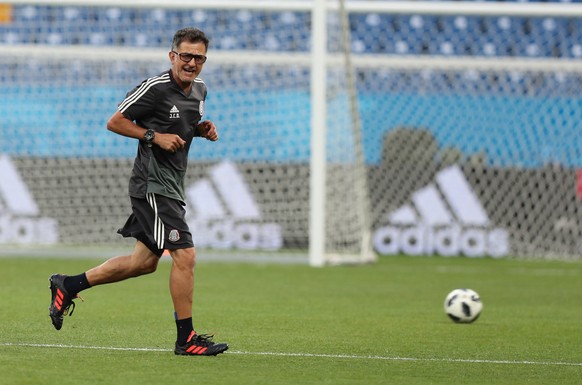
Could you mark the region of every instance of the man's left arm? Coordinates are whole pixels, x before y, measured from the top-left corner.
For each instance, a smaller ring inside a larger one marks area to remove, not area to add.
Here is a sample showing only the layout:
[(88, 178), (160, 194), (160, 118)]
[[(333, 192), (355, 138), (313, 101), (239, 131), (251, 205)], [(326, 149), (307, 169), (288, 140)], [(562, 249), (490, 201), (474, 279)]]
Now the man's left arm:
[(215, 125), (212, 121), (206, 120), (208, 121), (203, 121), (198, 124), (197, 127), (197, 136), (203, 137), (211, 141), (217, 141), (218, 139), (218, 134), (217, 129)]

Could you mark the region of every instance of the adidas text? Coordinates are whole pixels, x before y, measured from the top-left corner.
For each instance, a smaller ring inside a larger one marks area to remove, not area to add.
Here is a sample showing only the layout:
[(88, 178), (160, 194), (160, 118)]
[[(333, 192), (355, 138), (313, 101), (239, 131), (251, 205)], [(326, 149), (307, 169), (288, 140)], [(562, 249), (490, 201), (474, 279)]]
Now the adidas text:
[(30, 244), (34, 243), (45, 244), (53, 244), (57, 242), (59, 238), (58, 229), (58, 222), (54, 218), (40, 217), (40, 211), (28, 187), (10, 158), (5, 155), (0, 155), (0, 174), (2, 177), (0, 180), (0, 244), (5, 243)]
[(233, 248), (247, 250), (277, 250), (283, 247), (281, 229), (279, 225), (274, 223), (255, 223), (247, 221), (236, 221), (225, 219), (223, 220), (192, 220), (188, 221), (189, 227), (198, 229), (197, 236), (196, 245), (200, 247), (209, 247), (219, 249), (231, 249)]
[(38, 218), (28, 217), (17, 217), (10, 215), (0, 215), (0, 244), (5, 243), (28, 244), (36, 243), (41, 244), (55, 244), (58, 240), (58, 225), (55, 219), (43, 217)]
[(260, 208), (252, 194), (247, 183), (235, 164), (229, 161), (224, 161), (209, 168), (208, 177), (197, 180), (188, 187), (186, 193), (188, 202), (192, 209), (187, 218), (190, 227), (197, 229), (195, 242), (198, 246), (202, 246), (220, 249), (229, 249), (234, 248), (250, 250), (256, 249), (263, 250), (277, 250), (283, 246), (282, 228), (279, 224), (267, 221), (263, 218)]
[(454, 256), (462, 254), (468, 257), (480, 257), (489, 256), (497, 258), (505, 256), (509, 251), (508, 233), (502, 229), (462, 228), (456, 225), (439, 227), (421, 226), (407, 227), (386, 226), (378, 228), (374, 233), (374, 247), (380, 255), (394, 255), (402, 253), (409, 255), (430, 255), (437, 254), (443, 256)]
[(412, 193), (410, 200), (387, 215), (388, 223), (374, 232), (374, 246), (380, 254), (394, 255), (400, 253), (411, 255), (429, 255), (438, 254), (444, 256), (464, 255), (470, 257), (492, 256), (497, 258), (507, 255), (510, 249), (508, 231), (493, 226), (485, 209), (458, 165), (452, 165), (435, 173), (434, 181)]

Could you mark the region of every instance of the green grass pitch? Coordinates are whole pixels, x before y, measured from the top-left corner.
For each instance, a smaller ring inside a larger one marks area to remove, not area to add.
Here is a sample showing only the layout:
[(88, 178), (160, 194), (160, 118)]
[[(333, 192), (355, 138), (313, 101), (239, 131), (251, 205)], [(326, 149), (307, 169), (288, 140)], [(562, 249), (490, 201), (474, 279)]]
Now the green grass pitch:
[[(178, 357), (173, 354), (175, 328), (168, 286), (169, 262), (161, 263), (157, 273), (115, 284), (97, 287), (82, 293), (85, 302), (79, 301), (72, 317), (66, 317), (62, 331), (53, 330), (48, 314), (49, 297), (48, 278), (54, 272), (79, 273), (101, 261), (81, 259), (0, 258), (1, 316), (0, 329), (0, 384), (76, 384), (382, 384), (469, 384), (473, 385), (580, 384), (582, 380), (582, 263), (429, 257), (384, 257), (375, 265), (319, 268), (295, 265), (200, 262), (197, 267), (194, 312), (195, 326), (200, 332), (214, 333), (216, 341), (230, 343), (230, 351), (216, 357)], [(473, 324), (454, 324), (443, 313), (443, 301), (449, 290), (469, 286), (481, 295), (484, 305), (482, 316)]]

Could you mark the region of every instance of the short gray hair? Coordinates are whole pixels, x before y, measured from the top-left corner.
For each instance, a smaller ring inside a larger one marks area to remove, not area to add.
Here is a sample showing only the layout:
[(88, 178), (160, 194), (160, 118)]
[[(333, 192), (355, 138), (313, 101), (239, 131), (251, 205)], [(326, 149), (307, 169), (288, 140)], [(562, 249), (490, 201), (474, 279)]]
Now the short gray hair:
[(196, 28), (184, 28), (177, 31), (173, 37), (172, 48), (173, 51), (176, 51), (181, 43), (185, 41), (192, 43), (196, 43), (200, 42), (204, 44), (207, 51), (209, 44), (209, 40), (203, 31)]

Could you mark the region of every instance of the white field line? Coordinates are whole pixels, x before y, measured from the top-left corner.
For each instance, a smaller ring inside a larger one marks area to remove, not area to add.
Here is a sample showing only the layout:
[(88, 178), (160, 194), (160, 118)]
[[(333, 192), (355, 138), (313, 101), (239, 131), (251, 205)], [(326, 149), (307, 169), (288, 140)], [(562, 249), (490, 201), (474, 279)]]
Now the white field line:
[[(370, 356), (358, 355), (328, 354), (303, 353), (267, 352), (228, 351), (225, 354), (252, 355), (272, 356), (285, 357), (310, 357), (321, 358), (344, 359), (398, 361), (423, 362), (465, 363), (519, 365), (558, 366), (578, 366), (582, 367), (582, 363), (571, 362), (531, 361), (505, 360), (467, 359), (439, 358), (423, 358), (388, 356), (380, 356), (374, 355)], [(172, 349), (156, 348), (109, 347), (105, 346), (93, 346), (73, 345), (51, 344), (15, 343), (6, 342), (0, 344), (0, 346), (11, 347), (55, 348), (118, 351), (158, 352), (172, 352)]]

